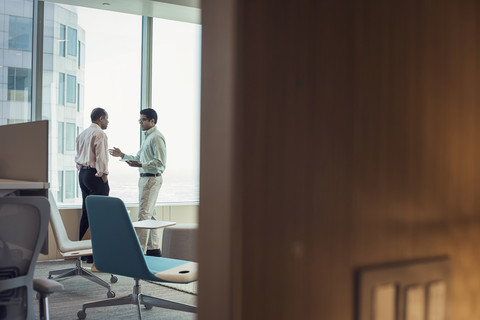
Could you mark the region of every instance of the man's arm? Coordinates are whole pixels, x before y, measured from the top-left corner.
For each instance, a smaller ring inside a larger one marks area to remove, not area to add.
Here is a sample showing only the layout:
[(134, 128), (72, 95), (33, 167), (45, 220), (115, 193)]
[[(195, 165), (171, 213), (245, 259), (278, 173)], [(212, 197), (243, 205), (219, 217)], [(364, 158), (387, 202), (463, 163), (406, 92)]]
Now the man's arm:
[(96, 167), (97, 172), (96, 175), (98, 177), (102, 177), (102, 179), (105, 183), (107, 181), (108, 169), (108, 140), (106, 134), (102, 132), (102, 134), (95, 136), (95, 145)]
[(138, 161), (140, 158), (138, 152), (136, 156), (128, 155), (122, 152), (119, 148), (113, 147), (113, 149), (109, 149), (110, 156), (111, 155), (115, 157), (120, 157), (122, 161), (123, 160), (127, 161), (128, 160)]

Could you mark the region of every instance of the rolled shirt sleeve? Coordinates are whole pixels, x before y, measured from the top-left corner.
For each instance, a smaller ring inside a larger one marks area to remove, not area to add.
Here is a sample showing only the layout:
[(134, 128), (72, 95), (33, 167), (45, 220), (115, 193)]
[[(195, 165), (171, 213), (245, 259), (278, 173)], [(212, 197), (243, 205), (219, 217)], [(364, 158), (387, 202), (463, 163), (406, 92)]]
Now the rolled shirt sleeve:
[(95, 167), (97, 171), (96, 176), (100, 177), (104, 175), (108, 175), (109, 171), (108, 170), (108, 139), (104, 131), (94, 137), (95, 141), (92, 145), (94, 146), (95, 150), (96, 159), (95, 163)]

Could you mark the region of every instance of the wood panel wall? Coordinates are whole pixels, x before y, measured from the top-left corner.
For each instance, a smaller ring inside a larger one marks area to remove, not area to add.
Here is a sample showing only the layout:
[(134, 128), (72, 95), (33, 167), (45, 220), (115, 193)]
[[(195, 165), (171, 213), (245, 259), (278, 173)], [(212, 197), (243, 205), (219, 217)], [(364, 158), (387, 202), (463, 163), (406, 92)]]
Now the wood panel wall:
[[(200, 274), (199, 319), (355, 319), (354, 272), (360, 266), (445, 255), (452, 258), (451, 319), (460, 320), (480, 319), (480, 92), (480, 2), (472, 0), (457, 1), (449, 0), (320, 0), (314, 1), (206, 0), (203, 4), (202, 129), (200, 231)], [(218, 274), (220, 282), (212, 284)]]

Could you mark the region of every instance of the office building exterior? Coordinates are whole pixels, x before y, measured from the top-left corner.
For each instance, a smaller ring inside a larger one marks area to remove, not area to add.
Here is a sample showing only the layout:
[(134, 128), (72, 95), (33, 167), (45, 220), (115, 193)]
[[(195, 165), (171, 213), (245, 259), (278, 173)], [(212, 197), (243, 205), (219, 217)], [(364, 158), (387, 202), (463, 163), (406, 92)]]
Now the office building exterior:
[[(76, 136), (83, 128), (83, 114), (85, 50), (85, 32), (78, 24), (78, 18), (74, 8), (45, 2), (43, 78), (43, 95), (42, 118), (50, 120), (50, 175), (51, 187), (57, 197), (57, 201), (67, 203), (79, 195), (76, 170), (74, 162)], [(2, 0), (0, 6), (0, 125), (31, 121), (31, 107), (32, 95), (31, 91), (32, 71), (32, 0)], [(32, 164), (36, 161), (32, 155)]]

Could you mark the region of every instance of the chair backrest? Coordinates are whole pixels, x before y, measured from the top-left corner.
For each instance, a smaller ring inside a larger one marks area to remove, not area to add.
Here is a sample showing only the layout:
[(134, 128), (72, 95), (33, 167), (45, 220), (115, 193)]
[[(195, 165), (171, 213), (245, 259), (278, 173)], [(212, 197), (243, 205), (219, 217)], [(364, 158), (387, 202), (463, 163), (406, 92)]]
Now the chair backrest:
[[(56, 202), (50, 190), (48, 196), (51, 204), (50, 219), (51, 224), (57, 246), (60, 252), (67, 252), (73, 250), (77, 250), (81, 249), (79, 241), (75, 241), (70, 240), (66, 231), (62, 218), (58, 209), (56, 205)], [(84, 248), (90, 248), (91, 244), (90, 240), (81, 240)]]
[(50, 206), (48, 200), (43, 197), (0, 197), (0, 319), (34, 319), (33, 294), (33, 277), (35, 265), (41, 248), (47, 236)]
[(142, 249), (125, 205), (121, 199), (105, 196), (91, 195), (86, 198), (86, 204), (87, 212), (90, 228), (93, 253), (95, 265), (100, 271), (117, 274), (140, 279), (145, 277), (149, 272)]

